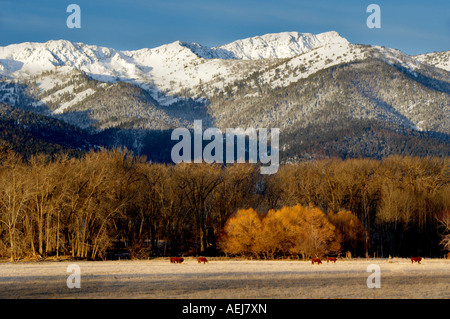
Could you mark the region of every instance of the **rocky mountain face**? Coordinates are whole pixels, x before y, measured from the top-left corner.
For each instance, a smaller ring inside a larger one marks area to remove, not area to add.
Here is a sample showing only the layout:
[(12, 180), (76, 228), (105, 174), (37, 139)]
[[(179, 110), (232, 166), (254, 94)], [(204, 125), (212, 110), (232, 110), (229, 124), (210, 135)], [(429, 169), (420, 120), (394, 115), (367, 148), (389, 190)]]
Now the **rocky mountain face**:
[(210, 48), (194, 43), (176, 42), (151, 49), (124, 51), (62, 40), (39, 43), (23, 43), (0, 47), (0, 103), (61, 121), (96, 136), (94, 144), (125, 145), (137, 153), (159, 160), (167, 160), (164, 154), (170, 155), (170, 131), (176, 127), (192, 127), (194, 120), (203, 120), (203, 127), (236, 128), (280, 128), (281, 157), (285, 160), (320, 157), (379, 157), (391, 154), (449, 155), (450, 145), (450, 51), (411, 56), (390, 48), (351, 44), (336, 32), (332, 31), (316, 35), (294, 32), (270, 34), (240, 40), (215, 48)]

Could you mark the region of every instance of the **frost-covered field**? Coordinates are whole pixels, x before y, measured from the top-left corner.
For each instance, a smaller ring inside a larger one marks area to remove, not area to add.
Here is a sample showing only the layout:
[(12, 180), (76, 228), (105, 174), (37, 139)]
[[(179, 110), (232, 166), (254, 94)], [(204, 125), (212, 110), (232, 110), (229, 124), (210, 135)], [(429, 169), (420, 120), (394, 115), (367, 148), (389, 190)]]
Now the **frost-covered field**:
[[(186, 258), (183, 264), (171, 264), (168, 259), (160, 259), (144, 261), (110, 261), (96, 262), (84, 261), (0, 263), (0, 298), (190, 298), (219, 298), (223, 299), (250, 298), (288, 299), (296, 298), (450, 298), (450, 260), (438, 259), (426, 259), (420, 264), (412, 263), (407, 259), (395, 259), (391, 262), (385, 259), (357, 260), (340, 260), (335, 264), (312, 265), (310, 262), (293, 260), (262, 261), (250, 260), (212, 260), (207, 264), (198, 264), (195, 259)], [(71, 273), (67, 272), (67, 266), (75, 263), (81, 268), (81, 288), (68, 289), (66, 281)], [(372, 274), (366, 271), (369, 264), (378, 264), (381, 270), (381, 288), (367, 288), (367, 279)]]

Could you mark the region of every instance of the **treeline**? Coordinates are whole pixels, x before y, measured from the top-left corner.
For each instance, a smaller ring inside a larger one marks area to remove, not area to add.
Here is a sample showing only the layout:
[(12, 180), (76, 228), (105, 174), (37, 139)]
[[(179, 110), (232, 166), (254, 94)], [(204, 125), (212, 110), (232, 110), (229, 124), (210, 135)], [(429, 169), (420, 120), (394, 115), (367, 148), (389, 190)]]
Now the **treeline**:
[[(279, 240), (281, 236), (289, 236), (289, 228), (277, 227), (288, 221), (293, 222), (323, 220), (333, 226), (330, 243), (322, 251), (336, 254), (350, 252), (354, 256), (405, 256), (416, 255), (437, 257), (444, 254), (441, 236), (445, 233), (437, 217), (447, 213), (450, 207), (449, 158), (390, 157), (384, 160), (324, 160), (282, 165), (277, 173), (272, 175), (261, 175), (257, 165), (241, 164), (223, 166), (216, 164), (189, 164), (175, 165), (153, 164), (124, 150), (89, 152), (79, 158), (35, 156), (25, 160), (14, 152), (1, 149), (0, 154), (0, 255), (15, 260), (25, 257), (40, 256), (67, 256), (86, 259), (106, 259), (111, 251), (127, 250), (134, 259), (152, 256), (187, 255), (247, 254), (249, 252), (229, 249), (230, 225), (239, 216), (238, 211), (249, 210), (262, 225), (271, 221), (270, 227), (266, 226), (266, 234), (272, 238), (273, 248), (249, 253), (256, 256), (271, 257), (295, 254), (305, 257), (321, 252), (307, 247), (306, 235), (288, 247), (289, 240)], [(296, 214), (286, 214), (298, 206)], [(302, 235), (305, 228), (299, 227), (297, 233)]]

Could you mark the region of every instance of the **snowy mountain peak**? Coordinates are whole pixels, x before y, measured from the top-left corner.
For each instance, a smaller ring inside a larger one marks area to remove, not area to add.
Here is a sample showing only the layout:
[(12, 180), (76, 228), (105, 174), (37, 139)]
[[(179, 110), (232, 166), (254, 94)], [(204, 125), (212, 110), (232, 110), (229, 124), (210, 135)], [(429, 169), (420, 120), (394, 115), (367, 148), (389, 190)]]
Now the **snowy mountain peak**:
[(239, 40), (217, 47), (209, 48), (196, 43), (181, 42), (177, 41), (178, 44), (187, 48), (200, 57), (206, 59), (237, 59), (250, 60), (270, 58), (286, 58), (295, 56), (322, 46), (332, 44), (348, 44), (349, 42), (335, 31), (331, 31), (315, 35), (310, 33), (288, 32), (266, 34), (261, 36), (257, 36)]
[(80, 43), (75, 43), (65, 40), (53, 40), (43, 43), (29, 42), (0, 47), (1, 72), (9, 74), (20, 70), (20, 73), (31, 74), (41, 71), (52, 69), (56, 66), (65, 66), (74, 67), (88, 72), (93, 64), (116, 61), (132, 63), (137, 61), (151, 60), (157, 58), (172, 58), (180, 55), (190, 60), (198, 57), (208, 59), (242, 59), (246, 60), (268, 58), (279, 58), (292, 57), (324, 45), (336, 43), (347, 43), (349, 42), (334, 31), (314, 35), (310, 33), (286, 32), (268, 34), (235, 41), (219, 47), (209, 48), (196, 43), (190, 43), (177, 41), (151, 49), (144, 49), (132, 51), (119, 51), (114, 49)]
[(325, 45), (339, 43), (349, 43), (336, 32), (332, 31), (315, 35), (308, 33), (289, 32), (273, 33), (235, 41), (219, 47), (209, 48), (196, 43), (190, 43), (177, 41), (154, 48), (129, 51), (120, 51), (110, 48), (80, 43), (75, 43), (65, 40), (53, 40), (43, 43), (29, 42), (0, 47), (0, 74), (12, 76), (20, 76), (35, 75), (48, 70), (52, 70), (56, 67), (66, 67), (78, 69), (92, 75), (96, 78), (102, 80), (112, 80), (118, 77), (132, 79), (140, 78), (148, 81), (147, 73), (155, 68), (174, 68), (183, 67), (187, 64), (200, 58), (209, 60), (214, 59), (241, 59), (246, 60), (272, 58), (281, 58), (292, 57)]
[(85, 66), (107, 59), (119, 54), (121, 52), (109, 48), (93, 45), (89, 45), (81, 43), (75, 43), (65, 40), (51, 40), (44, 43), (29, 42), (11, 45), (4, 47), (0, 47), (0, 60), (8, 61), (2, 64), (6, 65), (4, 72), (10, 74), (17, 71), (21, 74), (36, 74), (48, 70), (52, 70), (56, 66), (66, 66), (81, 69)]
[(295, 56), (311, 50), (326, 45), (339, 43), (346, 44), (350, 43), (346, 39), (342, 37), (336, 31), (331, 31), (315, 35), (310, 33), (289, 32), (273, 33), (235, 41), (231, 43), (212, 49), (217, 50), (227, 51), (237, 59), (244, 59), (248, 60), (270, 58), (286, 58)]

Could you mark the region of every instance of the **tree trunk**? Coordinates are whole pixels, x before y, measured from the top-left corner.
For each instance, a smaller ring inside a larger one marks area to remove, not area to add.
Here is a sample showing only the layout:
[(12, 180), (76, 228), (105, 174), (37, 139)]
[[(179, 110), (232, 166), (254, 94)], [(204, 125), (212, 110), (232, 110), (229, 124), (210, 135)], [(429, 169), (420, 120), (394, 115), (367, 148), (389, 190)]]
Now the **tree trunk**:
[(15, 260), (15, 250), (14, 239), (13, 228), (12, 230), (10, 226), (9, 230), (10, 244), (10, 250), (11, 248), (10, 255), (10, 260), (13, 261)]

